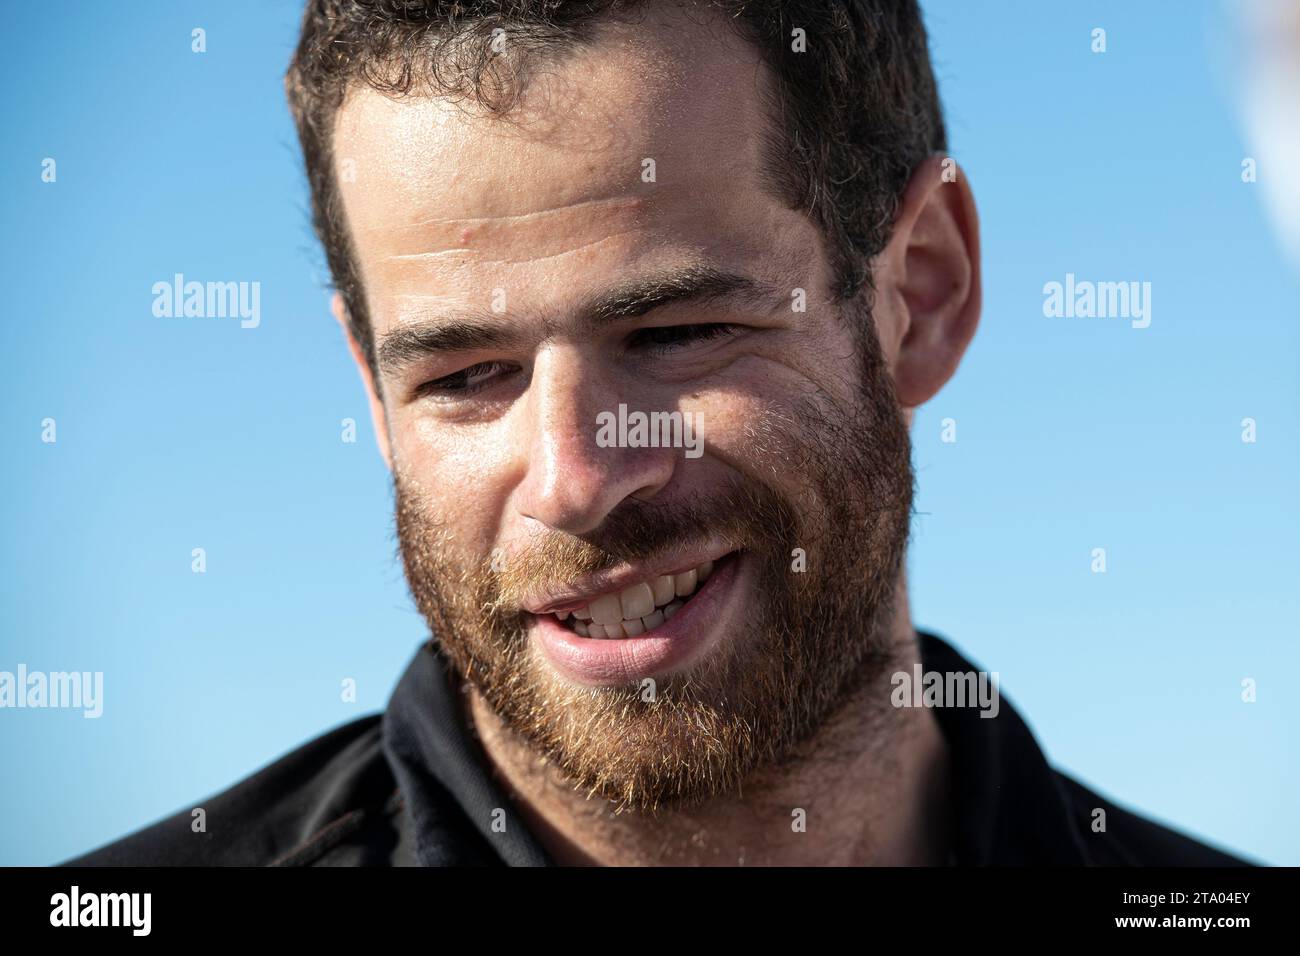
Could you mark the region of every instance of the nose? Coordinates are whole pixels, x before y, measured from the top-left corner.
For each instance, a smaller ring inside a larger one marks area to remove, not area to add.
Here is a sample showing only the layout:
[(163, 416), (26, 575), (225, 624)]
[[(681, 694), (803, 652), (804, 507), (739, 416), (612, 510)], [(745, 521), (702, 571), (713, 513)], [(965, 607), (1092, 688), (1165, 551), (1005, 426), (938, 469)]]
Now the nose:
[(537, 354), (516, 432), (517, 446), (526, 457), (523, 479), (516, 490), (516, 507), (523, 516), (555, 530), (575, 535), (593, 532), (625, 499), (650, 499), (670, 483), (676, 462), (675, 449), (664, 447), (605, 447), (599, 423), (602, 412), (617, 416), (620, 402), (635, 410), (637, 396), (628, 379), (577, 348), (555, 347)]

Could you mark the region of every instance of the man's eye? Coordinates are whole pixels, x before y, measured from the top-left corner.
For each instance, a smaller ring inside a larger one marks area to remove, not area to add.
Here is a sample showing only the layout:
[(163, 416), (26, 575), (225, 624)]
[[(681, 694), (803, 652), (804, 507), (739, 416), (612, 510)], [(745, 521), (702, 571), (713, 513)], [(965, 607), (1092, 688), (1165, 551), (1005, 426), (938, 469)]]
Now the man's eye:
[(472, 394), (489, 384), (502, 373), (509, 371), (509, 367), (502, 362), (484, 362), (421, 385), (418, 390), (419, 395), (429, 395), (453, 397), (462, 397)]
[(669, 326), (640, 329), (632, 337), (631, 342), (632, 346), (644, 346), (670, 351), (675, 348), (695, 343), (732, 335), (737, 331), (735, 326), (723, 323)]

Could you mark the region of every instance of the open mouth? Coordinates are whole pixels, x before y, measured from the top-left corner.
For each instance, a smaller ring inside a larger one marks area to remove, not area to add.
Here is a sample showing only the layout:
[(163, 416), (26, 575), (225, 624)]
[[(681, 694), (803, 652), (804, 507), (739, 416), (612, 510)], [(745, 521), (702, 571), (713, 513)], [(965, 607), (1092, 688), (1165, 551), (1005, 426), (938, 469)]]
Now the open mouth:
[(605, 640), (619, 640), (647, 636), (669, 620), (692, 600), (717, 569), (734, 559), (734, 553), (673, 574), (661, 575), (597, 597), (560, 611), (549, 612), (563, 625), (581, 637)]

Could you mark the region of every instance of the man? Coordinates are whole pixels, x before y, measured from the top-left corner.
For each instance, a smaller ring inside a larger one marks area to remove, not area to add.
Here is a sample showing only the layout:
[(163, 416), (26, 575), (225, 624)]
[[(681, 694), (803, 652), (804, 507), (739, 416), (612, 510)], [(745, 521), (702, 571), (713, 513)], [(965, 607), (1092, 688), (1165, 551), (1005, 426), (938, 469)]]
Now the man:
[(908, 433), (913, 413), (952, 377), (980, 318), (978, 217), (965, 175), (950, 161), (921, 19), (913, 2), (418, 2), (310, 0), (287, 86), (307, 162), (318, 228), (337, 284), (334, 306), (367, 390), (381, 453), (393, 473), (400, 549), (412, 593), (434, 636), (416, 655), (385, 713), (338, 728), (207, 802), (207, 832), (192, 833), (188, 811), (81, 859), (78, 863), (353, 864), (1224, 864), (1238, 861), (1125, 811), (1053, 770), (992, 679), (910, 622), (904, 571), (913, 486)]

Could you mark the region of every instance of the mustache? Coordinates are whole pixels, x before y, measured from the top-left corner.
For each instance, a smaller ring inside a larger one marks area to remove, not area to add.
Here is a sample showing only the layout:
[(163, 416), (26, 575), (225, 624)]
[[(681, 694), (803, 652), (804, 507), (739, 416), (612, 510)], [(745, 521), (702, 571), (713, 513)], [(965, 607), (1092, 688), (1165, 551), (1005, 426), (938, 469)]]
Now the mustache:
[(537, 589), (556, 589), (578, 578), (609, 570), (623, 563), (648, 563), (668, 552), (709, 540), (722, 540), (730, 551), (757, 547), (774, 540), (791, 540), (797, 525), (795, 514), (780, 496), (765, 485), (733, 478), (720, 489), (665, 503), (629, 499), (608, 515), (599, 528), (587, 534), (573, 535), (555, 531), (544, 531), (506, 559), (491, 575), (493, 595), (486, 603), (495, 614), (517, 613), (526, 594)]

